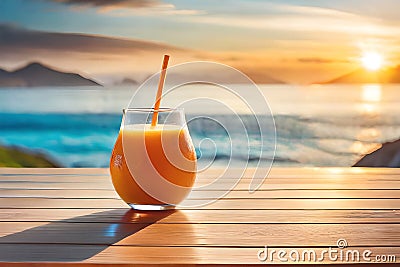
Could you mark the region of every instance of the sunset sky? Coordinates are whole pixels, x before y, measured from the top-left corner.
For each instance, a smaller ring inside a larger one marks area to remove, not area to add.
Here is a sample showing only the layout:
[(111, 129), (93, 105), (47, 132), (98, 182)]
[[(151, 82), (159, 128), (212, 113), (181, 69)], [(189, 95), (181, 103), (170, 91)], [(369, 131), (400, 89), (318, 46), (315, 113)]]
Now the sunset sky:
[(361, 67), (362, 55), (366, 53), (379, 53), (383, 59), (383, 67), (400, 64), (400, 16), (398, 0), (292, 0), (285, 1), (209, 0), (198, 1), (182, 0), (136, 0), (0, 0), (0, 67), (10, 70), (34, 60), (65, 70), (77, 71), (106, 83), (126, 76), (139, 80), (158, 70), (163, 53), (169, 53), (172, 57), (171, 64), (192, 60), (209, 60), (224, 63), (240, 69), (258, 82), (266, 81), (268, 76), (288, 82), (305, 83), (330, 79), (354, 69)]

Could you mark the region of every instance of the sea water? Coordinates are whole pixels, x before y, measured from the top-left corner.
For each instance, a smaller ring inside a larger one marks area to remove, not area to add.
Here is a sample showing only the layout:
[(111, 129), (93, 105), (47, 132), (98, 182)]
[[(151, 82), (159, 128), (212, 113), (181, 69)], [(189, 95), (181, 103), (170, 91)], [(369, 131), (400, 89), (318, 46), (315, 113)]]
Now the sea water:
[[(244, 108), (243, 100), (234, 95), (228, 95), (209, 85), (191, 85), (162, 99), (162, 106), (176, 106), (182, 104), (186, 110), (189, 130), (196, 148), (196, 152), (206, 162), (239, 164), (244, 161), (252, 163), (275, 158), (274, 165), (293, 166), (351, 166), (365, 154), (377, 148), (384, 142), (400, 139), (400, 119), (399, 114), (400, 85), (336, 85), (306, 86), (284, 85), (258, 85), (269, 105), (264, 107), (266, 111), (255, 115), (250, 113)], [(66, 87), (62, 88), (6, 88), (0, 90), (0, 144), (19, 147), (42, 152), (64, 167), (108, 167), (112, 147), (117, 137), (121, 121), (122, 109), (128, 107), (132, 95), (139, 89), (131, 87)], [(260, 133), (256, 118), (261, 116), (266, 121), (273, 121), (276, 128), (276, 150), (273, 136), (274, 132), (269, 127), (264, 142), (260, 142)], [(136, 102), (148, 106), (155, 98), (155, 91), (149, 90), (137, 96)], [(247, 99), (260, 96), (244, 85), (235, 85)], [(201, 91), (202, 98), (196, 98)], [(245, 125), (245, 137), (243, 133), (243, 125)], [(204, 99), (205, 94), (210, 99)]]

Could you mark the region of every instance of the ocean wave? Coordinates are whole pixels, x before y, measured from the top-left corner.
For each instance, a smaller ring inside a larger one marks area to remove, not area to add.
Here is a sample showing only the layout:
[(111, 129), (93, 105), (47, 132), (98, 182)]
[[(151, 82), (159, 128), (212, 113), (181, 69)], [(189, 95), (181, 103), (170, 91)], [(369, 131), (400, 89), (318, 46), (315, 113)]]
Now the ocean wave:
[[(200, 118), (200, 114), (189, 114), (187, 117), (189, 130), (198, 152), (202, 154), (202, 159), (207, 160), (211, 158), (219, 162), (230, 160), (234, 162), (242, 162), (247, 161), (251, 164), (255, 164), (260, 161), (267, 162), (274, 158), (275, 139), (274, 120), (276, 128), (276, 141), (277, 147), (274, 164), (312, 166), (350, 166), (364, 154), (380, 143), (397, 139), (400, 135), (400, 119), (396, 116), (387, 116), (378, 122), (376, 117), (366, 118), (355, 116), (322, 116), (312, 117), (289, 115), (278, 115), (273, 118), (268, 116), (255, 117), (250, 115), (214, 115)], [(107, 167), (109, 155), (118, 133), (121, 120), (121, 114), (30, 114), (0, 113), (0, 142), (9, 145), (16, 145), (32, 149), (40, 149), (68, 167), (78, 166), (83, 167)], [(203, 142), (200, 146), (201, 140), (210, 139), (212, 142)], [(264, 135), (261, 140), (261, 131)]]

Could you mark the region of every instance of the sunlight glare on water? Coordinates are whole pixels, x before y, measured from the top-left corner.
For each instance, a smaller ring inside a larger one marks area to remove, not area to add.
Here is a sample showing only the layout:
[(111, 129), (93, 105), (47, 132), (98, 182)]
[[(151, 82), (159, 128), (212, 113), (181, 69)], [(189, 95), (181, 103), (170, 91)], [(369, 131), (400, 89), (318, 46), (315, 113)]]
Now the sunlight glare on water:
[[(277, 130), (277, 147), (275, 164), (283, 166), (351, 166), (364, 154), (375, 148), (382, 143), (398, 139), (400, 135), (400, 119), (397, 115), (399, 110), (398, 85), (331, 85), (311, 86), (262, 84), (259, 88), (268, 101), (272, 110)], [(12, 88), (0, 90), (0, 143), (4, 145), (12, 145), (44, 152), (67, 167), (108, 167), (109, 156), (119, 130), (122, 107), (124, 109), (136, 88), (128, 86), (95, 89), (81, 88), (22, 88), (16, 89)], [(189, 86), (176, 91), (163, 100), (163, 106), (168, 106), (197, 97), (210, 97), (214, 101), (202, 100), (189, 102), (185, 109), (188, 119), (204, 114), (215, 113), (220, 122), (231, 127), (237, 127), (232, 122), (234, 118), (229, 110), (215, 100), (219, 99), (240, 114), (250, 114), (240, 99), (225, 90), (203, 86)], [(227, 145), (227, 139), (216, 131), (215, 124), (198, 122), (189, 125), (193, 140), (211, 137), (217, 144), (216, 157), (223, 162), (229, 152)], [(249, 127), (251, 149), (255, 151), (259, 146), (256, 139), (252, 137), (256, 130), (250, 117), (242, 116)], [(250, 96), (249, 88), (243, 85), (238, 85), (238, 89), (242, 94)], [(241, 138), (234, 138), (234, 143), (238, 148), (248, 144)], [(210, 158), (214, 150), (205, 148), (203, 157)], [(145, 93), (143, 97), (153, 99), (153, 92)], [(241, 161), (241, 154), (234, 160)], [(267, 143), (267, 152), (272, 149)], [(206, 101), (208, 106), (202, 106)]]

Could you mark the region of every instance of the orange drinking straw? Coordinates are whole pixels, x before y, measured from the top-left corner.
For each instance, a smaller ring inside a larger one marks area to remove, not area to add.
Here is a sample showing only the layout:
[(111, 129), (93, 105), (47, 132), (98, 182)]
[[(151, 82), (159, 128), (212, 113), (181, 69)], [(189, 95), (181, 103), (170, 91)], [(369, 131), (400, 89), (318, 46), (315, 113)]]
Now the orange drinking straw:
[(166, 70), (168, 65), (169, 57), (171, 56), (167, 55), (164, 55), (164, 57), (161, 71), (160, 76), (158, 87), (157, 95), (156, 96), (156, 100), (154, 108), (154, 113), (152, 118), (152, 122), (151, 124), (152, 126), (156, 126), (158, 119), (158, 113), (160, 105), (161, 98), (162, 94), (162, 90), (163, 88), (166, 75)]

